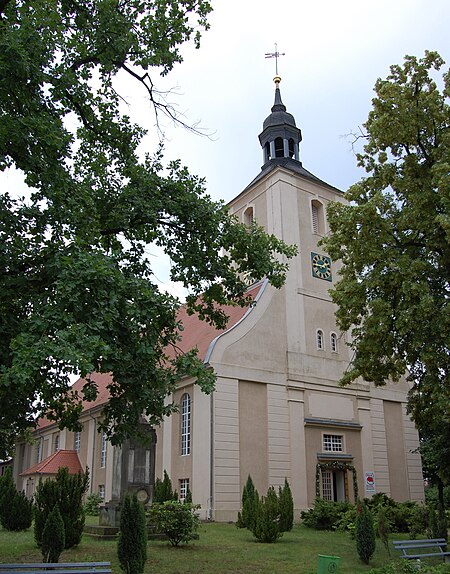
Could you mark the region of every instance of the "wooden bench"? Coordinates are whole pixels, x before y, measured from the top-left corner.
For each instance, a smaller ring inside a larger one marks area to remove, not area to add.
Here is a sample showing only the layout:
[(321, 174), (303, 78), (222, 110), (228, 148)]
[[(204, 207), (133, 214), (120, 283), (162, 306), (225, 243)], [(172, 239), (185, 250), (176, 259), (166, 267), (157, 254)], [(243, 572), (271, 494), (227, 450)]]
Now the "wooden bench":
[(111, 562), (85, 562), (53, 563), (46, 563), (42, 562), (40, 563), (8, 564), (0, 564), (0, 574), (43, 574), (46, 572), (49, 574), (112, 574)]
[[(438, 539), (429, 539), (403, 540), (393, 541), (394, 548), (402, 552), (401, 558), (412, 559), (421, 559), (427, 557), (441, 557), (444, 561), (449, 562), (450, 552), (446, 550), (447, 546), (446, 540), (442, 538)], [(423, 552), (413, 552), (419, 550)]]

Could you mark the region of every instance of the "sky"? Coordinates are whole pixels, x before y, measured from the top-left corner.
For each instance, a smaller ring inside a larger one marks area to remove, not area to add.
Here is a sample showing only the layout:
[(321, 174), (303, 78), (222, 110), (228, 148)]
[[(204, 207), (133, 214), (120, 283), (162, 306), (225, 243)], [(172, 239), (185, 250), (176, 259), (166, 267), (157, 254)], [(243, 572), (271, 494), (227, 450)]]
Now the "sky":
[[(164, 78), (151, 75), (155, 86), (162, 90), (172, 90), (168, 100), (175, 105), (184, 122), (201, 127), (210, 137), (197, 135), (160, 117), (160, 126), (165, 136), (165, 160), (180, 159), (192, 173), (205, 178), (207, 192), (213, 199), (228, 202), (248, 185), (261, 170), (262, 153), (258, 139), (264, 119), (269, 115), (274, 98), (275, 59), (265, 59), (265, 53), (274, 52), (276, 42), (281, 55), (278, 62), (282, 100), (302, 131), (300, 158), (305, 168), (323, 180), (344, 191), (365, 174), (357, 167), (349, 134), (358, 131), (370, 111), (375, 81), (388, 75), (390, 64), (401, 64), (406, 54), (422, 57), (425, 50), (437, 50), (450, 65), (449, 0), (317, 0), (310, 2), (299, 0), (211, 0), (214, 10), (208, 19), (212, 28), (203, 34), (200, 50), (186, 45), (182, 50), (184, 61)], [(145, 143), (145, 151), (154, 152), (159, 141), (150, 104), (134, 85), (121, 85), (120, 93), (128, 103), (123, 110), (150, 131)], [(155, 251), (154, 256), (159, 259), (157, 277), (162, 283), (167, 283), (168, 263)], [(9, 172), (10, 183), (16, 177)]]
[[(193, 174), (205, 177), (207, 192), (213, 199), (228, 202), (245, 188), (261, 170), (262, 154), (258, 138), (274, 100), (275, 59), (265, 59), (265, 53), (275, 52), (275, 42), (279, 50), (278, 72), (282, 79), (280, 86), (283, 103), (294, 116), (303, 136), (299, 156), (305, 168), (323, 180), (344, 191), (365, 175), (357, 166), (349, 135), (357, 131), (368, 117), (376, 79), (388, 77), (390, 64), (402, 64), (405, 54), (423, 57), (425, 50), (437, 50), (450, 66), (449, 0), (317, 0), (313, 2), (298, 0), (212, 0), (214, 10), (209, 19), (212, 28), (203, 35), (200, 50), (189, 47), (183, 50), (184, 62), (176, 66), (165, 79), (153, 79), (160, 89), (174, 89), (180, 95), (169, 97), (189, 125), (198, 123), (211, 137), (198, 136), (163, 120), (161, 126), (165, 133), (165, 156), (166, 160), (180, 158)], [(150, 131), (155, 136), (154, 119), (146, 104), (142, 109), (138, 106), (140, 122), (145, 118)], [(156, 144), (156, 139), (148, 147)]]

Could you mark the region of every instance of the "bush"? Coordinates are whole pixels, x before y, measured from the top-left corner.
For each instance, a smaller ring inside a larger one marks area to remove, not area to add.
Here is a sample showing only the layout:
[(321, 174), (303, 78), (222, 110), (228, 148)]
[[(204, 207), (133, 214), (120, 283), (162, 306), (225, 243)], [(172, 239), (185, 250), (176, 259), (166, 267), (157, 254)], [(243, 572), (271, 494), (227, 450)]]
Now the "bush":
[(350, 502), (334, 502), (325, 500), (320, 498), (316, 498), (313, 508), (306, 511), (301, 511), (301, 518), (304, 524), (309, 527), (318, 530), (332, 530), (337, 528), (344, 514), (353, 507)]
[(178, 496), (177, 492), (172, 489), (172, 484), (168, 474), (166, 470), (164, 470), (162, 482), (159, 478), (156, 479), (154, 487), (154, 491), (153, 502), (158, 503), (162, 503), (168, 501), (174, 501), (178, 500)]
[(87, 496), (86, 501), (84, 505), (84, 511), (86, 515), (91, 516), (99, 516), (100, 509), (99, 508), (103, 501), (102, 497), (96, 492), (92, 492)]
[(281, 532), (287, 532), (292, 530), (294, 521), (294, 506), (292, 493), (286, 477), (283, 488), (279, 487), (279, 510), (280, 516), (279, 523)]
[(348, 531), (350, 534), (353, 540), (355, 536), (356, 518), (356, 507), (352, 505), (346, 511), (341, 514), (339, 519), (334, 528), (340, 531)]
[(390, 556), (389, 534), (391, 530), (389, 522), (387, 518), (385, 508), (381, 506), (378, 510), (376, 517), (376, 524), (375, 522), (377, 536), (380, 538), (387, 551), (389, 556)]
[(372, 513), (370, 511), (364, 502), (360, 502), (357, 507), (356, 526), (355, 530), (356, 546), (359, 557), (367, 565), (375, 550), (375, 533)]
[(32, 522), (33, 505), (32, 500), (28, 499), (23, 492), (18, 492), (15, 486), (12, 476), (12, 469), (8, 468), (3, 476), (0, 477), (0, 522), (3, 528), (10, 531), (20, 531), (25, 530), (31, 526)]
[(8, 504), (5, 505), (1, 518), (1, 524), (6, 530), (13, 531), (22, 531), (31, 527), (33, 514), (33, 501), (27, 498), (23, 492), (19, 492), (14, 489)]
[(42, 534), (47, 516), (57, 503), (64, 522), (65, 536), (65, 549), (70, 548), (79, 544), (84, 527), (85, 519), (83, 504), (83, 497), (88, 488), (89, 476), (87, 470), (84, 475), (80, 473), (70, 476), (67, 468), (59, 468), (55, 480), (40, 481), (36, 489), (34, 511), (34, 532), (37, 545), (41, 548), (42, 542)]
[(246, 483), (243, 489), (242, 498), (242, 512), (238, 512), (238, 519), (236, 525), (239, 528), (247, 528), (250, 530), (254, 530), (256, 519), (256, 512), (259, 501), (259, 496), (258, 492), (255, 488), (250, 475), (249, 475)]
[(132, 495), (127, 494), (124, 499), (121, 511), (120, 522), (120, 527), (117, 550), (119, 562), (122, 569), (126, 574), (142, 574), (144, 570), (145, 564), (147, 557), (147, 546), (148, 534), (145, 513), (143, 506), (137, 499), (136, 493)]
[[(437, 486), (430, 486), (425, 488), (425, 500), (427, 504), (431, 504), (437, 507), (438, 501), (438, 490)], [(443, 490), (444, 506), (448, 511), (450, 508), (450, 485), (446, 485), (448, 486), (444, 486)]]
[(181, 542), (187, 543), (191, 540), (198, 539), (199, 518), (195, 511), (199, 508), (199, 505), (193, 505), (190, 503), (171, 500), (160, 503), (153, 503), (150, 509), (150, 518), (153, 525), (154, 523), (157, 533), (164, 533), (172, 546), (178, 546)]
[(274, 543), (282, 534), (279, 523), (279, 501), (276, 493), (273, 487), (270, 487), (267, 493), (266, 497), (262, 497), (258, 503), (256, 511), (256, 516), (255, 525), (252, 531), (257, 540), (264, 543)]
[(43, 558), (43, 562), (52, 563), (58, 563), (61, 552), (65, 549), (65, 530), (63, 520), (57, 504), (56, 504), (47, 517), (42, 533), (41, 550)]

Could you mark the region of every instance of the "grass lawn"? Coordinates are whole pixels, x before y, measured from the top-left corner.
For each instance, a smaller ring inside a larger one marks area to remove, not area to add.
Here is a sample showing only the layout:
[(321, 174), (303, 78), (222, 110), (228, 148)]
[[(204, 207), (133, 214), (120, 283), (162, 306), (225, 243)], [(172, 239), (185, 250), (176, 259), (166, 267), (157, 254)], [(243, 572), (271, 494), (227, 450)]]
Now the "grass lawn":
[[(262, 544), (256, 542), (249, 531), (237, 529), (234, 525), (218, 523), (201, 524), (199, 540), (178, 548), (173, 548), (165, 541), (148, 541), (148, 558), (144, 574), (207, 574), (317, 574), (318, 554), (341, 556), (340, 574), (353, 574), (368, 573), (371, 568), (382, 566), (391, 560), (381, 542), (377, 541), (377, 549), (369, 566), (362, 564), (358, 558), (354, 542), (347, 533), (315, 531), (305, 527), (296, 525), (291, 533), (286, 533), (274, 544)], [(0, 562), (26, 562), (41, 561), (42, 557), (34, 542), (32, 529), (21, 533), (12, 533), (0, 529)], [(98, 541), (84, 534), (82, 541), (78, 547), (63, 552), (59, 561), (111, 561), (113, 568), (113, 572), (119, 574), (121, 570), (118, 563), (116, 553), (117, 541)]]

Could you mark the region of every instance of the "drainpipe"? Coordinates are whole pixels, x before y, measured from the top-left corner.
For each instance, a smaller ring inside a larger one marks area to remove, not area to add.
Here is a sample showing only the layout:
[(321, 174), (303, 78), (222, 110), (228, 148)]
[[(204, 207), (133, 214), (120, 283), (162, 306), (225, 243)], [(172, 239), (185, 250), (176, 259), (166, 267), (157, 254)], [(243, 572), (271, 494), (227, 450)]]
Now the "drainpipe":
[(210, 487), (209, 500), (207, 520), (212, 520), (213, 518), (214, 496), (214, 399), (214, 390), (210, 397)]

